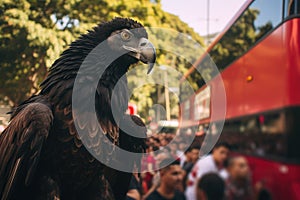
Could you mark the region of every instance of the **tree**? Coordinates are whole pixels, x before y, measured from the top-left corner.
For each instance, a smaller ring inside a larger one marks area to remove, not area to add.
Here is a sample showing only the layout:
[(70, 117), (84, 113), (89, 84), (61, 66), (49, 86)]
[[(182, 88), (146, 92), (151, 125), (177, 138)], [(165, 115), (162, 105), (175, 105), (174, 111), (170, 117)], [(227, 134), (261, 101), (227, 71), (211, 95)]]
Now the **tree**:
[(55, 3), (43, 1), (33, 1), (29, 2), (24, 0), (14, 1), (7, 0), (0, 3), (1, 10), (0, 27), (1, 34), (0, 39), (0, 55), (1, 59), (0, 64), (0, 84), (3, 86), (0, 88), (1, 100), (6, 100), (12, 105), (16, 105), (29, 96), (37, 92), (39, 88), (39, 84), (46, 75), (47, 69), (63, 50), (73, 39), (73, 34), (68, 30), (60, 30), (55, 25), (59, 20), (55, 21), (51, 20), (52, 13), (54, 12), (54, 7), (60, 7), (60, 1), (55, 1)]
[[(39, 89), (39, 85), (46, 75), (47, 70), (59, 55), (75, 38), (100, 22), (109, 20), (117, 16), (130, 17), (140, 21), (146, 26), (169, 28), (188, 34), (198, 43), (203, 44), (203, 39), (176, 16), (163, 11), (159, 0), (155, 1), (145, 0), (128, 1), (123, 0), (44, 0), (5, 0), (0, 2), (0, 29), (1, 33), (0, 40), (0, 83), (2, 86), (0, 89), (0, 101), (7, 101), (11, 105), (16, 105), (33, 94), (37, 93)], [(147, 108), (151, 107), (153, 103), (152, 98), (155, 99), (157, 94), (156, 89), (146, 85), (142, 95), (133, 96), (132, 101), (140, 105), (138, 108), (145, 117)], [(178, 50), (183, 46), (182, 42), (178, 45), (178, 36), (174, 35), (167, 39), (160, 35), (159, 29), (150, 29), (149, 32), (155, 35), (154, 42), (157, 46), (175, 45)], [(163, 50), (158, 50), (158, 63), (164, 63), (168, 60), (174, 60), (173, 65), (180, 71), (184, 73), (190, 66), (184, 59), (173, 56), (166, 58)], [(139, 83), (139, 79), (129, 78), (129, 84)], [(136, 69), (136, 73), (143, 73)]]

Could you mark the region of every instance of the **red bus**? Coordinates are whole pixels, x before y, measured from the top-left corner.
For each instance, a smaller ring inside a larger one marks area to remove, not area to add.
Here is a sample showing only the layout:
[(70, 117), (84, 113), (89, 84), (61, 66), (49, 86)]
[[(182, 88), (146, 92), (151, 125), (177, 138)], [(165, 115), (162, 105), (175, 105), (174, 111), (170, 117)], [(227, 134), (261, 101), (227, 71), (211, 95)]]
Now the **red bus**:
[[(273, 199), (300, 199), (300, 0), (275, 0), (269, 1), (263, 0), (249, 1), (245, 3), (226, 27), (209, 46), (205, 54), (198, 59), (184, 76), (181, 81), (180, 90), (180, 132), (191, 130), (201, 138), (212, 131), (207, 129), (209, 123), (214, 123), (214, 127), (218, 127), (219, 122), (223, 128), (219, 140), (226, 141), (231, 144), (233, 151), (243, 155), (248, 159), (252, 174), (252, 183), (261, 182), (271, 194)], [(217, 112), (212, 120), (211, 101), (220, 91), (220, 85), (224, 86), (226, 94), (226, 110), (225, 119)], [(213, 70), (202, 70), (209, 66), (207, 56), (211, 57), (221, 74)], [(190, 82), (196, 94), (186, 94), (183, 84), (184, 80)], [(204, 81), (204, 77), (210, 77), (210, 81)], [(199, 69), (204, 73), (199, 73), (195, 68)]]

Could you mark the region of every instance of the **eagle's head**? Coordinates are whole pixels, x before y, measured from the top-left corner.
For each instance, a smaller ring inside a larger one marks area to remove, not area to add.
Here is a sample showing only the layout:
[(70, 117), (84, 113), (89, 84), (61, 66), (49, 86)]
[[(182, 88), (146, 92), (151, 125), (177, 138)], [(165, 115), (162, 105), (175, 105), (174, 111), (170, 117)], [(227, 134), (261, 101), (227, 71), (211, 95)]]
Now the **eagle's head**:
[(116, 53), (123, 54), (122, 59), (125, 59), (127, 64), (134, 64), (140, 61), (144, 63), (148, 64), (148, 73), (150, 73), (154, 65), (156, 58), (156, 54), (155, 49), (152, 43), (148, 39), (148, 35), (144, 27), (138, 22), (128, 18), (115, 18), (108, 22), (101, 24), (93, 30), (97, 33), (105, 34), (101, 38), (107, 38), (106, 41), (109, 48)]

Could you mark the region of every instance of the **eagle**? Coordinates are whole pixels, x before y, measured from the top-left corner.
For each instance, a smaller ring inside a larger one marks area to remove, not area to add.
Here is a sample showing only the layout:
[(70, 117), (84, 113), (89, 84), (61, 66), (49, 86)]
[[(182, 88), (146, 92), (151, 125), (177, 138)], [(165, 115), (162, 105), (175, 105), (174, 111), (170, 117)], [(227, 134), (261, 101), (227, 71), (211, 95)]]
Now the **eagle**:
[[(146, 126), (139, 117), (126, 114), (129, 98), (126, 73), (131, 66), (136, 66), (139, 61), (149, 65), (148, 74), (152, 69), (156, 59), (156, 53), (153, 44), (149, 41), (147, 32), (141, 23), (129, 18), (116, 17), (110, 21), (101, 23), (73, 42), (69, 46), (52, 65), (45, 80), (40, 85), (41, 89), (39, 93), (30, 97), (12, 110), (10, 123), (0, 136), (0, 195), (2, 200), (9, 199), (114, 199), (119, 200), (124, 199), (131, 176), (130, 170), (140, 162), (139, 158), (124, 161), (119, 154), (115, 153), (117, 148), (136, 153), (144, 153), (145, 146)], [(118, 164), (129, 167), (129, 171), (123, 171), (111, 167), (110, 163)]]

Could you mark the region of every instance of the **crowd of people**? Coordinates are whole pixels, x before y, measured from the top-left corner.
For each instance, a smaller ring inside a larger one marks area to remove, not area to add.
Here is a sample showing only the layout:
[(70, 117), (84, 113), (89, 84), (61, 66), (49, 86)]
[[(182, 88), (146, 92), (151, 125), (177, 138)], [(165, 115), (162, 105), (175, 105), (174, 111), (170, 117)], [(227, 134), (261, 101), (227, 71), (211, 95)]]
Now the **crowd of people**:
[(152, 136), (147, 139), (147, 153), (142, 162), (141, 169), (142, 173), (135, 173), (131, 182), (129, 191), (127, 195), (128, 200), (241, 200), (264, 199), (271, 199), (271, 196), (265, 191), (262, 192), (262, 188), (255, 188), (251, 182), (251, 174), (249, 166), (246, 159), (241, 156), (232, 156), (230, 153), (231, 146), (226, 142), (218, 142), (213, 148), (209, 155), (201, 155), (201, 145), (203, 145), (203, 141), (195, 139), (192, 144), (188, 144), (189, 138), (185, 137), (178, 137), (174, 138), (174, 134), (169, 134), (163, 133)]

